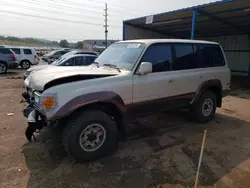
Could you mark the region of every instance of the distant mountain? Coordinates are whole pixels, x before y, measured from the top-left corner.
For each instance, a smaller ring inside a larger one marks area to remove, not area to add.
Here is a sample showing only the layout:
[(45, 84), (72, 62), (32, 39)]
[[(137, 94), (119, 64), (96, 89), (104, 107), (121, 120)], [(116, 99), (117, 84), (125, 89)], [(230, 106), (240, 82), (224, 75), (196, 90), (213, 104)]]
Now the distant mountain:
[(31, 46), (59, 46), (59, 43), (56, 41), (52, 41), (44, 39), (30, 38), (20, 38), (12, 36), (0, 36), (0, 45), (14, 45)]

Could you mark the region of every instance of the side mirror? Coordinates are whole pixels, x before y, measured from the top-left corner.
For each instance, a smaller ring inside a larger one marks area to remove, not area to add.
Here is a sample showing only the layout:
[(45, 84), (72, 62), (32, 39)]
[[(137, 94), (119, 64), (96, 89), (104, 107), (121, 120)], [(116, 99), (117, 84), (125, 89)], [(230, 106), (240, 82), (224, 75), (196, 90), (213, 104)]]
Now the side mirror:
[(139, 75), (144, 75), (145, 74), (153, 72), (152, 71), (152, 63), (148, 62), (142, 62), (140, 65), (140, 66), (137, 72), (138, 72)]

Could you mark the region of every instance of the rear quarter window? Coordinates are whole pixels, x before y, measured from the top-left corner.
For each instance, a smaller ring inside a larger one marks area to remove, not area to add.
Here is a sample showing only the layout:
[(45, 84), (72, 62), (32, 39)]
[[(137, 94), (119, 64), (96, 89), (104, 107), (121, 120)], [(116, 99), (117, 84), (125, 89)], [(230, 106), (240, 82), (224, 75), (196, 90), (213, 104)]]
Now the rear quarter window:
[(204, 44), (200, 46), (200, 48), (201, 54), (204, 66), (205, 67), (213, 67), (224, 66), (225, 64), (225, 60), (221, 49), (219, 45), (204, 45)]
[(24, 54), (28, 55), (32, 54), (32, 53), (31, 49), (23, 49), (24, 53)]
[(13, 53), (9, 50), (11, 49), (4, 48), (0, 48), (0, 53), (3, 54), (11, 54)]

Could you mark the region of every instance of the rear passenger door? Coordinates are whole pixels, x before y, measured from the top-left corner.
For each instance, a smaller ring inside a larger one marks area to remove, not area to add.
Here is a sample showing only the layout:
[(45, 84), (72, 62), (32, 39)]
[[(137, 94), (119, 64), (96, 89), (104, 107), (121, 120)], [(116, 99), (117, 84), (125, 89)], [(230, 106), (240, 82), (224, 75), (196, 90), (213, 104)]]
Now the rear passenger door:
[(32, 50), (30, 49), (25, 49), (24, 47), (23, 52), (23, 58), (21, 59), (28, 59), (32, 64), (34, 62), (35, 58), (34, 54), (32, 54)]
[(194, 44), (186, 44), (175, 43), (174, 45), (173, 43), (174, 56), (172, 66), (171, 76), (172, 82), (172, 88), (174, 92), (174, 95), (177, 96), (183, 95), (190, 96), (191, 100), (194, 93), (195, 93), (199, 86), (203, 81), (204, 80), (204, 76), (202, 70), (203, 65), (202, 65), (198, 46)]

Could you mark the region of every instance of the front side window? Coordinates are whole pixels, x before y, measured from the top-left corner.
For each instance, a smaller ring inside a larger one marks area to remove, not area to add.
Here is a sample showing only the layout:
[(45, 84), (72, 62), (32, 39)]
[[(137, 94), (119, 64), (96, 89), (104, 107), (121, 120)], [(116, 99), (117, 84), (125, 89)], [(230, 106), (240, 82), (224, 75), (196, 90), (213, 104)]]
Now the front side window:
[(23, 49), (24, 53), (25, 54), (29, 55), (33, 53), (32, 52), (30, 49)]
[(198, 52), (196, 48), (197, 47), (192, 44), (176, 44), (174, 45), (175, 53), (175, 59), (173, 63), (172, 70), (182, 70), (199, 68), (199, 59)]
[(201, 45), (200, 49), (202, 56), (204, 67), (210, 67), (223, 66), (225, 65), (225, 61), (220, 47), (217, 45)]
[(85, 59), (82, 58), (84, 57), (75, 57), (75, 65), (77, 66), (81, 66), (85, 65)]
[(85, 57), (86, 61), (86, 65), (88, 65), (92, 64), (95, 60), (97, 58), (93, 57)]
[(96, 62), (101, 66), (104, 66), (108, 64), (114, 65), (121, 69), (126, 69), (131, 71), (136, 63), (145, 47), (145, 44), (141, 43), (133, 43), (127, 42), (129, 43), (117, 43), (113, 44), (110, 46), (105, 50), (103, 52), (95, 61)]
[(159, 72), (170, 71), (171, 69), (171, 45), (167, 44), (157, 44), (150, 46), (145, 53), (141, 61), (142, 62), (148, 62), (152, 63), (153, 71), (154, 72)]
[(72, 59), (65, 60), (67, 61), (62, 64), (64, 66), (74, 66), (74, 58), (70, 58)]
[(21, 52), (21, 50), (17, 48), (12, 48), (12, 52), (13, 50), (15, 54), (20, 54)]

